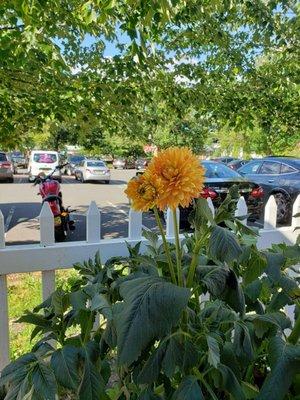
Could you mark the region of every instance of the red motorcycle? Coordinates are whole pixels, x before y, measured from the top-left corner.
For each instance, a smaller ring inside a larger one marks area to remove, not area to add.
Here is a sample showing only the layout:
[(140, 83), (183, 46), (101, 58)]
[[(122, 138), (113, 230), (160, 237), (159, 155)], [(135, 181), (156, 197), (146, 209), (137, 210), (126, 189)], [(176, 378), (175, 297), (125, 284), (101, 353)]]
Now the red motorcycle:
[(61, 190), (60, 183), (52, 177), (53, 173), (58, 169), (62, 169), (68, 164), (64, 164), (55, 168), (49, 175), (41, 174), (35, 179), (34, 185), (39, 185), (39, 191), (38, 195), (41, 195), (43, 203), (48, 202), (54, 216), (54, 225), (55, 241), (60, 242), (64, 241), (66, 239), (68, 230), (73, 231), (75, 230), (74, 221), (70, 219), (70, 213), (76, 211), (67, 209), (69, 208), (64, 208), (62, 201), (62, 195)]

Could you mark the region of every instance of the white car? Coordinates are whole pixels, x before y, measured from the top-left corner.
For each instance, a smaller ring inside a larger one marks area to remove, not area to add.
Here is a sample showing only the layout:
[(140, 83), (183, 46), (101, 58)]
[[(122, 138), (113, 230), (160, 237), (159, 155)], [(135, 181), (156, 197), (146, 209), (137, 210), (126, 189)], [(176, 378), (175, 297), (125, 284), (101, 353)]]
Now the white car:
[(32, 183), (36, 177), (42, 174), (48, 175), (54, 170), (55, 170), (54, 174), (53, 173), (53, 178), (61, 182), (62, 178), (60, 170), (56, 170), (54, 169), (59, 165), (59, 156), (58, 152), (54, 151), (33, 150), (30, 155), (28, 167), (28, 180)]
[(104, 181), (108, 185), (110, 181), (110, 171), (106, 164), (102, 160), (85, 159), (76, 167), (75, 174), (75, 180), (79, 180), (83, 183), (87, 181)]

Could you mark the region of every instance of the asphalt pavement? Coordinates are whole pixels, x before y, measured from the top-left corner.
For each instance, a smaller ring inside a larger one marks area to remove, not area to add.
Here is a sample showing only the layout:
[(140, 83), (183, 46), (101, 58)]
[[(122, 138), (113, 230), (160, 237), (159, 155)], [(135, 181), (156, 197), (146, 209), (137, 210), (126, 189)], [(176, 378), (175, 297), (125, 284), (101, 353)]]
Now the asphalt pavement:
[[(101, 238), (109, 238), (126, 237), (128, 233), (128, 221), (129, 205), (127, 197), (124, 193), (127, 183), (135, 174), (136, 170), (111, 170), (111, 181), (109, 185), (102, 183), (81, 183), (76, 181), (74, 177), (63, 176), (63, 181), (61, 187), (64, 205), (76, 210), (72, 215), (75, 222), (76, 230), (73, 232), (69, 232), (68, 241), (74, 241), (85, 240), (86, 236), (86, 219), (85, 215), (91, 201), (95, 201), (101, 213)], [(24, 170), (21, 174), (15, 175), (15, 183), (0, 183), (0, 209), (4, 216), (4, 220), (6, 235), (6, 245), (26, 243), (39, 243), (39, 229), (38, 218), (41, 208), (41, 197), (37, 195), (38, 187), (28, 182), (28, 178)], [(155, 221), (152, 213), (145, 213), (143, 216), (143, 224), (146, 229), (156, 229)]]

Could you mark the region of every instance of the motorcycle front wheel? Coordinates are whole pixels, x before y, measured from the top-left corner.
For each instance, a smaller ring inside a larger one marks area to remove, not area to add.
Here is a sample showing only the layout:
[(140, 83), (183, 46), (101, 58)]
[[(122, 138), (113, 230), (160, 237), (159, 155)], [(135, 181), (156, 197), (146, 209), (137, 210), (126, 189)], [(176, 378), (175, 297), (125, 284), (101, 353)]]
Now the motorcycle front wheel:
[(62, 226), (63, 225), (56, 227), (55, 228), (55, 233), (54, 231), (55, 237), (55, 241), (57, 242), (61, 242), (65, 241), (66, 237), (66, 234)]

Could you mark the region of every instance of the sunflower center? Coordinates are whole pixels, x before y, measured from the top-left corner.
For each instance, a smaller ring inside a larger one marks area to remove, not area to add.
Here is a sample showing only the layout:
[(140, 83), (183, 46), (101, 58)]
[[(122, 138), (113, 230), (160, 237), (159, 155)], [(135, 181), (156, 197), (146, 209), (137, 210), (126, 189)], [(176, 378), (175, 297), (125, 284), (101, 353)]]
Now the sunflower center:
[(152, 185), (148, 184), (144, 184), (139, 187), (138, 192), (141, 197), (146, 200), (151, 200), (155, 198), (156, 196), (156, 191), (154, 187)]
[(167, 181), (175, 180), (179, 177), (180, 173), (179, 169), (172, 166), (166, 168), (162, 170), (162, 175)]

